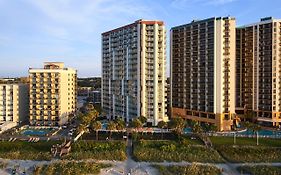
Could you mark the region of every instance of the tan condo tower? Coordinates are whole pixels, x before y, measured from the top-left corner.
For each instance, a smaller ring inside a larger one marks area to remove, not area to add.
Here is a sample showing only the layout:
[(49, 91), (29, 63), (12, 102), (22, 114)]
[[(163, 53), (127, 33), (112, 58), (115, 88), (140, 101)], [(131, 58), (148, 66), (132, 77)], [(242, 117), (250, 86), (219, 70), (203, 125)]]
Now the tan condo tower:
[(73, 69), (64, 67), (64, 63), (58, 62), (44, 62), (44, 68), (39, 69), (29, 68), (30, 88), (30, 125), (51, 125), (56, 126), (65, 124), (68, 120), (68, 116), (76, 112), (77, 100), (77, 71)]
[(170, 33), (171, 39), (171, 77), (172, 117), (179, 116), (189, 120), (193, 120), (206, 123), (215, 124), (219, 130), (230, 130), (233, 124), (233, 120), (235, 112), (235, 19), (230, 17), (220, 17), (196, 21), (183, 25), (172, 28)]

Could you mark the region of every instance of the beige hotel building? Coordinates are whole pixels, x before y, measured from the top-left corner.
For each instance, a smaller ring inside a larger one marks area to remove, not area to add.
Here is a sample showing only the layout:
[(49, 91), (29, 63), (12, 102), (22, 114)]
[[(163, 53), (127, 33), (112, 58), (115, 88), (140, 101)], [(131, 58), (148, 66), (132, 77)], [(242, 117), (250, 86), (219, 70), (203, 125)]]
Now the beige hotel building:
[(247, 25), (237, 28), (237, 32), (236, 67), (237, 77), (236, 90), (237, 96), (236, 105), (238, 111), (253, 111), (256, 115), (258, 121), (267, 126), (278, 126), (281, 121), (281, 114), (280, 116), (281, 108), (281, 20), (268, 17), (269, 18), (264, 18), (259, 22)]
[(183, 25), (172, 28), (170, 33), (171, 39), (171, 79), (172, 117), (179, 116), (189, 120), (192, 120), (214, 124), (218, 127), (218, 130), (230, 130), (233, 124), (233, 120), (235, 115), (235, 40), (235, 19), (230, 17), (220, 17), (196, 21)]
[(29, 112), (28, 109), (28, 103), (29, 105), (28, 97), (28, 86), (27, 84), (7, 83), (9, 84), (5, 83), (4, 84), (0, 84), (0, 123), (11, 122), (22, 123), (20, 122), (28, 121)]
[(162, 21), (156, 21), (138, 20), (131, 24), (106, 32), (102, 34), (102, 106), (108, 117), (114, 118), (121, 117), (128, 122), (139, 116), (143, 116), (147, 117), (149, 125), (157, 125), (158, 122), (162, 120), (167, 121), (166, 110), (166, 91), (165, 86), (166, 82), (166, 32), (164, 24)]
[(30, 88), (30, 124), (33, 125), (53, 125), (53, 126), (65, 124), (68, 120), (69, 114), (76, 112), (77, 100), (77, 71), (71, 68), (65, 68), (64, 63), (58, 62), (44, 62), (44, 68), (39, 69), (29, 68)]

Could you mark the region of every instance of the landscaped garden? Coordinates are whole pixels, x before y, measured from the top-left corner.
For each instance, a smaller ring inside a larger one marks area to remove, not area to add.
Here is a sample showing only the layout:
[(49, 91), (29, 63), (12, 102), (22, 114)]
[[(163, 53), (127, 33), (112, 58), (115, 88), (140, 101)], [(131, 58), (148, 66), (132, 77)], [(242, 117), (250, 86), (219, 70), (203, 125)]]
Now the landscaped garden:
[(72, 144), (72, 148), (70, 154), (62, 158), (68, 159), (72, 159), (77, 160), (86, 159), (107, 160), (125, 160), (126, 158), (126, 146), (125, 142), (121, 141), (98, 141), (100, 142), (94, 141), (85, 141), (81, 140), (83, 141), (79, 141)]
[(244, 138), (238, 137), (237, 136), (235, 146), (234, 143), (234, 138), (232, 137), (211, 137), (211, 140), (213, 144), (215, 149), (227, 160), (231, 162), (280, 162), (281, 160), (281, 140), (277, 139), (263, 138), (259, 138), (259, 144), (257, 147), (256, 142), (256, 138)]
[(159, 170), (160, 175), (219, 175), (221, 174), (221, 170), (214, 166), (208, 165), (209, 166), (194, 164), (193, 164), (189, 166), (168, 166), (154, 165), (155, 168)]
[(261, 175), (277, 175), (281, 174), (281, 167), (267, 166), (243, 166), (238, 168), (238, 172), (240, 172), (242, 174)]
[(1, 141), (0, 144), (0, 157), (6, 159), (13, 159), (32, 160), (51, 160), (52, 156), (50, 152), (52, 145), (59, 143), (60, 142), (54, 141), (50, 141), (48, 142), (44, 141), (40, 141), (36, 143), (31, 142), (17, 141), (11, 142), (5, 141)]
[(225, 145), (221, 146), (216, 146), (215, 149), (218, 150), (225, 159), (231, 162), (280, 162), (281, 160), (281, 148), (266, 147), (250, 146), (252, 147), (244, 146), (234, 146)]
[(43, 165), (35, 167), (33, 174), (36, 175), (60, 175), (60, 174), (67, 175), (72, 175), (77, 174), (81, 175), (90, 174), (99, 174), (101, 169), (110, 167), (112, 165), (106, 164), (97, 163), (89, 162), (56, 162), (58, 163), (54, 163), (47, 165)]
[(134, 158), (138, 161), (149, 161), (154, 162), (171, 161), (175, 161), (204, 162), (221, 162), (223, 161), (219, 154), (215, 150), (211, 149), (199, 144), (195, 144), (192, 142), (188, 142), (188, 140), (184, 141), (157, 141), (139, 140), (141, 141), (136, 141), (134, 142), (133, 153)]

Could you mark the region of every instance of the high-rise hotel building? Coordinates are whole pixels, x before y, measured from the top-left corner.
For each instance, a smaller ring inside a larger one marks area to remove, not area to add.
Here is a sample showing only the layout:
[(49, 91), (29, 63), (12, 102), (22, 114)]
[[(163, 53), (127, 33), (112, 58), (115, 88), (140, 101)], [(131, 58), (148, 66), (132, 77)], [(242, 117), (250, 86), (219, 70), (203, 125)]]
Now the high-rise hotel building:
[(61, 125), (65, 124), (68, 120), (68, 116), (76, 111), (77, 101), (77, 71), (73, 69), (69, 68), (65, 68), (63, 63), (59, 62), (44, 62), (44, 68), (39, 69), (29, 68), (30, 88), (30, 125)]
[(162, 21), (156, 21), (138, 20), (131, 24), (106, 32), (102, 34), (102, 106), (107, 115), (112, 118), (121, 117), (128, 122), (132, 119), (139, 116), (145, 116), (150, 124), (155, 125), (162, 120), (167, 120), (165, 107), (166, 103), (165, 91), (166, 69), (166, 30)]
[(254, 111), (259, 121), (266, 125), (271, 126), (279, 125), (281, 118), (280, 111), (281, 113), (281, 20), (274, 19), (270, 17), (261, 19), (261, 21), (257, 23), (244, 26), (237, 28), (236, 45), (237, 45), (236, 54), (237, 59), (236, 62), (237, 81), (236, 88), (237, 98), (236, 103), (237, 109)]
[(29, 105), (28, 96), (28, 86), (27, 84), (9, 83), (3, 83), (5, 84), (0, 84), (0, 123), (9, 122), (14, 122), (19, 123), (23, 122), (28, 121), (29, 112), (28, 109), (28, 103)]
[(232, 125), (235, 112), (235, 26), (235, 19), (230, 17), (213, 18), (197, 21), (192, 21), (191, 23), (171, 28), (171, 72), (172, 106), (172, 117), (179, 116), (186, 119), (215, 124), (219, 130), (230, 130)]

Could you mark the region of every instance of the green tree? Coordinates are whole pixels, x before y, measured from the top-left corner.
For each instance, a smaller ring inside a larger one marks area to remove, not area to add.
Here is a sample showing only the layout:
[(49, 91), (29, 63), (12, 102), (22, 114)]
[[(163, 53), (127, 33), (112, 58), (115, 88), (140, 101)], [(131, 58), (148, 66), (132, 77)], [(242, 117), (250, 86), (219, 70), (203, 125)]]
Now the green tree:
[[(88, 133), (89, 131), (86, 125), (82, 124), (80, 124), (77, 128), (77, 133), (79, 134), (84, 132), (84, 133)], [(81, 138), (82, 140), (82, 135), (83, 135), (82, 133)]]
[(204, 131), (203, 130), (199, 122), (195, 122), (197, 123), (193, 126), (192, 131), (192, 132), (196, 134), (200, 134)]
[(250, 128), (255, 134), (256, 132), (256, 145), (259, 145), (259, 137), (258, 132), (261, 130), (261, 126), (257, 124), (252, 124)]
[(143, 125), (143, 124), (140, 119), (136, 118), (132, 120), (132, 127), (138, 129), (142, 127)]
[(124, 130), (126, 126), (125, 122), (122, 118), (118, 118), (115, 120), (116, 125), (116, 129), (119, 130), (117, 131)]
[(143, 125), (147, 122), (147, 118), (144, 116), (140, 116), (139, 119)]
[(243, 125), (246, 130), (247, 128), (247, 134), (248, 132), (249, 131), (251, 127), (251, 123), (248, 121), (244, 122), (241, 124)]
[(252, 111), (247, 110), (244, 115), (244, 121), (249, 121), (253, 122), (255, 117), (255, 113)]
[(214, 124), (210, 124), (210, 130), (211, 132), (215, 132), (218, 131), (218, 127)]
[(179, 117), (175, 117), (174, 119), (173, 117), (169, 123), (169, 127), (175, 131), (177, 133), (175, 134), (182, 135), (183, 133), (183, 129), (185, 128), (186, 124), (186, 122), (183, 118)]
[(98, 134), (99, 130), (103, 129), (102, 128), (102, 123), (100, 121), (96, 121), (91, 124), (91, 129), (95, 131), (96, 133), (96, 140), (98, 140)]
[(162, 121), (158, 122), (158, 127), (161, 128), (161, 138), (163, 141), (163, 129), (167, 127), (167, 123), (165, 121)]
[(114, 121), (110, 121), (107, 126), (107, 131), (108, 129), (110, 133), (109, 138), (111, 139), (113, 129), (114, 130), (116, 130), (116, 125)]
[[(137, 130), (143, 126), (143, 123), (138, 119), (140, 118), (136, 118), (132, 120), (131, 125), (133, 128), (137, 129)], [(138, 137), (138, 131), (136, 131), (136, 135), (135, 135), (137, 139)]]
[(96, 121), (96, 119), (99, 115), (99, 113), (94, 109), (88, 111), (84, 114), (80, 113), (78, 117), (78, 119), (80, 122), (81, 123), (87, 126), (89, 126), (95, 119)]

